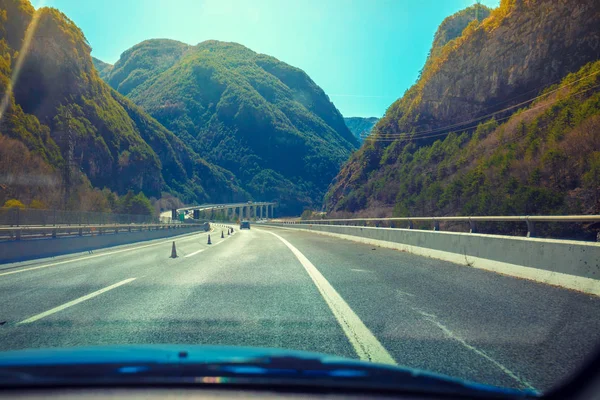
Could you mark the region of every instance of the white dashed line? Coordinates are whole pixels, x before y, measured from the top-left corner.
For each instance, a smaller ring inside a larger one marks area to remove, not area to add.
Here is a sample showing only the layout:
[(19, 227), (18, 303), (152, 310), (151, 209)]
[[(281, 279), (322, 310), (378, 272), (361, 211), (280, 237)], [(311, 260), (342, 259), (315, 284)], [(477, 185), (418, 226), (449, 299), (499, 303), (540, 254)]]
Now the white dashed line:
[(206, 250), (206, 247), (205, 249), (201, 249), (185, 256), (183, 257), (185, 258), (193, 256), (202, 252)]
[(31, 323), (50, 315), (58, 312), (92, 298), (125, 284), (126, 284), (136, 279), (135, 277), (127, 279), (84, 296), (59, 306), (42, 313), (36, 315), (17, 323), (17, 325), (26, 324)]

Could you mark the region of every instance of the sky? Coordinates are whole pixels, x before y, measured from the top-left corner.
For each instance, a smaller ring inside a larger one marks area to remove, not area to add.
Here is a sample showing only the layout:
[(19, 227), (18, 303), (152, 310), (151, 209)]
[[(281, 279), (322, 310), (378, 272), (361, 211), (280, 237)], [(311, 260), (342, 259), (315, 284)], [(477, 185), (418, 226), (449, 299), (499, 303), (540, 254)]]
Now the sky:
[[(237, 42), (257, 52), (267, 54), (303, 70), (321, 87), (344, 116), (378, 117), (415, 82), (429, 50), (436, 30), (444, 18), (476, 2), (472, 0), (170, 0), (32, 0), (32, 5), (55, 7), (64, 13), (81, 28), (92, 48), (92, 56), (112, 64), (119, 59), (121, 53), (141, 41), (154, 38), (167, 38), (181, 41), (192, 45), (209, 39)], [(483, 0), (482, 4), (496, 8), (500, 0)]]

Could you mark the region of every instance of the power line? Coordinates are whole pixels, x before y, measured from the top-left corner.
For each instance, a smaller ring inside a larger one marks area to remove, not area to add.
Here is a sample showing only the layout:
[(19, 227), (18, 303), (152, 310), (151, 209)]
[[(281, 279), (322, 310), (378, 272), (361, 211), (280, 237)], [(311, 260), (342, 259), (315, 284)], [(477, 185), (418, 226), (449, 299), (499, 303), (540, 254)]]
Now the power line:
[[(444, 127), (410, 133), (386, 134), (387, 138), (410, 136), (411, 139), (417, 139), (421, 138), (419, 135), (446, 131), (450, 129), (486, 119), (524, 105), (532, 102), (538, 99), (549, 95), (592, 76), (597, 75), (600, 71), (596, 71), (572, 82), (559, 87), (550, 91), (514, 105), (477, 118), (448, 125)], [(372, 135), (363, 138), (364, 140), (369, 139)], [(431, 136), (423, 136), (422, 138), (426, 138)], [(466, 130), (470, 128), (462, 128)], [(494, 107), (491, 106), (487, 108)]]
[[(415, 138), (415, 137), (407, 135), (394, 138), (395, 136), (390, 135), (376, 136), (369, 136), (364, 138), (365, 141), (369, 140), (375, 142), (392, 142), (397, 141), (402, 142), (407, 141), (411, 141), (415, 139), (426, 139), (444, 136), (449, 134), (445, 132), (431, 135), (423, 135)], [(575, 95), (600, 87), (600, 84), (593, 86), (589, 88), (584, 89), (572, 94)], [(532, 111), (543, 107), (546, 105), (539, 105), (526, 110), (525, 112)], [(496, 119), (497, 122), (505, 120), (510, 119), (513, 115), (508, 116)], [(479, 124), (460, 129), (463, 130), (467, 130), (477, 128)]]

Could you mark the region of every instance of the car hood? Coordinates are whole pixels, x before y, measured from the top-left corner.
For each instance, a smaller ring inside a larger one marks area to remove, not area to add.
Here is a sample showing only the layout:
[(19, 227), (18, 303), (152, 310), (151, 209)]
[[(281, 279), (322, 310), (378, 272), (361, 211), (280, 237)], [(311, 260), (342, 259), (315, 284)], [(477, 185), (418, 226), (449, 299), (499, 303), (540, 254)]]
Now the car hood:
[(238, 384), (322, 386), (348, 388), (400, 390), (414, 390), (438, 393), (475, 394), (496, 397), (523, 397), (536, 396), (535, 392), (504, 388), (470, 382), (430, 372), (411, 368), (367, 362), (319, 353), (279, 349), (229, 346), (170, 345), (129, 345), (17, 350), (0, 353), (0, 385), (6, 386), (39, 385), (168, 383), (185, 384), (226, 383), (232, 385)]

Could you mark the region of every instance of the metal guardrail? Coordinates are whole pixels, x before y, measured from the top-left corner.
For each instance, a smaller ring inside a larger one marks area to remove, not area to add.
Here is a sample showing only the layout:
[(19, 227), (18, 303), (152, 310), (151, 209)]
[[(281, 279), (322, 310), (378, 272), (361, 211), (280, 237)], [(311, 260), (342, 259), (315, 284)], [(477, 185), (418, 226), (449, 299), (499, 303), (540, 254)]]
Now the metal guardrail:
[(477, 222), (524, 222), (527, 226), (527, 237), (534, 237), (536, 232), (535, 227), (535, 223), (542, 222), (569, 222), (573, 223), (596, 222), (600, 222), (600, 215), (557, 215), (555, 216), (458, 216), (436, 217), (403, 217), (381, 218), (359, 218), (337, 219), (305, 220), (281, 220), (280, 223), (285, 224), (311, 224), (315, 225), (319, 224), (330, 225), (357, 225), (361, 223), (365, 226), (369, 223), (374, 223), (375, 227), (379, 227), (383, 224), (387, 225), (391, 228), (402, 228), (396, 224), (406, 222), (406, 229), (413, 229), (414, 222), (428, 222), (432, 223), (433, 230), (440, 231), (440, 222), (460, 222), (469, 223), (470, 227), (469, 233), (477, 233)]
[(197, 224), (187, 223), (184, 224), (102, 224), (75, 226), (70, 225), (52, 226), (30, 226), (8, 227), (0, 227), (0, 240), (17, 240), (49, 237), (53, 238), (71, 236), (90, 236), (110, 234), (117, 234), (125, 232), (134, 232), (158, 230), (185, 229), (206, 225), (204, 224)]
[(0, 207), (0, 226), (5, 225), (13, 226), (30, 225), (52, 226), (61, 225), (84, 225), (97, 224), (101, 225), (110, 224), (131, 224), (129, 223), (143, 224), (160, 223), (159, 219), (150, 215), (116, 214), (110, 213), (79, 211), (68, 211), (52, 209), (36, 209), (11, 207), (13, 208)]

